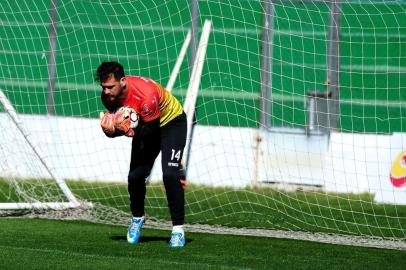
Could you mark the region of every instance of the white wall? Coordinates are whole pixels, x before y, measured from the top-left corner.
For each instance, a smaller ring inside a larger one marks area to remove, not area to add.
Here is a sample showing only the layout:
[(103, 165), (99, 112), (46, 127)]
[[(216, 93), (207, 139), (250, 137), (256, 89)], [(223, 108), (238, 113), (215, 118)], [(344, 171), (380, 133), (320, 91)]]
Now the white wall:
[[(406, 147), (406, 135), (399, 133), (391, 135), (374, 135), (339, 133), (332, 133), (330, 137), (324, 136), (306, 136), (298, 132), (279, 132), (264, 133), (254, 129), (204, 126), (196, 126), (192, 143), (188, 178), (191, 183), (219, 186), (243, 187), (258, 183), (267, 182), (321, 187), (328, 192), (375, 193), (375, 201), (402, 204), (406, 204), (406, 187), (396, 188), (392, 186), (389, 177), (391, 165), (396, 156)], [(81, 179), (91, 181), (107, 181), (126, 182), (130, 159), (131, 138), (121, 137), (112, 139), (105, 137), (101, 130), (98, 119), (71, 118), (25, 115), (20, 115), (21, 120), (33, 144), (40, 149), (50, 166), (60, 177), (68, 179)], [(5, 113), (0, 113), (0, 120), (0, 176), (24, 177), (50, 177), (44, 168)], [(161, 179), (161, 173), (158, 167), (151, 176), (152, 181)], [(258, 144), (258, 135), (261, 139)]]

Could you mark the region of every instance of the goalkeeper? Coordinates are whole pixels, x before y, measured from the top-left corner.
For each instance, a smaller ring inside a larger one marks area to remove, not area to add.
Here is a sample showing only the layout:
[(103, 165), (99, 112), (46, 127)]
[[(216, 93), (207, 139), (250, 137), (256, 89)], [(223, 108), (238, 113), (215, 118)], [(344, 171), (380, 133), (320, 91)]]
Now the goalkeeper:
[[(144, 203), (146, 192), (146, 179), (149, 175), (153, 166), (154, 162), (160, 151), (162, 151), (162, 164), (163, 180), (167, 196), (167, 200), (173, 226), (169, 247), (183, 247), (185, 243), (185, 236), (183, 227), (184, 221), (184, 190), (179, 179), (178, 173), (181, 167), (181, 162), (187, 134), (187, 121), (186, 116), (180, 103), (172, 94), (159, 84), (148, 78), (137, 76), (125, 76), (123, 66), (116, 62), (103, 62), (96, 70), (96, 79), (102, 87), (101, 99), (108, 112), (101, 116), (101, 125), (104, 132), (109, 138), (123, 135), (132, 137), (132, 144), (130, 168), (128, 176), (128, 190), (130, 198), (130, 207), (133, 216), (127, 234), (127, 239), (130, 244), (138, 243), (142, 226), (145, 221)], [(129, 113), (136, 113), (139, 117), (137, 128), (132, 128), (131, 117), (127, 117)], [(135, 112), (128, 112), (123, 106), (132, 108)]]

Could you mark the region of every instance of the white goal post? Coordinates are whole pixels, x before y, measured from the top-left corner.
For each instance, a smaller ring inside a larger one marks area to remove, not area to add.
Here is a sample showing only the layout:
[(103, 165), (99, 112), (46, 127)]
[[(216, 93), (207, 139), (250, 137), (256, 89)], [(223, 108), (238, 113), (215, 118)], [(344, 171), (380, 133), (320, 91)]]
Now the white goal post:
[(12, 122), (23, 137), (28, 146), (32, 149), (34, 153), (55, 182), (66, 197), (69, 202), (43, 202), (39, 201), (29, 202), (0, 203), (0, 209), (5, 210), (30, 209), (48, 209), (59, 210), (71, 208), (76, 208), (82, 206), (90, 207), (93, 205), (90, 203), (81, 203), (70, 190), (65, 181), (61, 178), (53, 171), (43, 155), (39, 147), (34, 144), (31, 140), (29, 134), (25, 129), (16, 112), (14, 108), (2, 90), (0, 88), (0, 101), (5, 111), (12, 121)]
[[(193, 127), (193, 118), (195, 111), (196, 104), (203, 66), (205, 57), (212, 24), (210, 20), (205, 20), (200, 39), (198, 48), (197, 49), (189, 82), (189, 86), (186, 93), (186, 98), (183, 105), (184, 110), (187, 116), (187, 137), (186, 144), (183, 155), (183, 160), (187, 160), (189, 154), (189, 150), (191, 142), (191, 130)], [(191, 30), (189, 30), (185, 39), (174, 67), (171, 73), (170, 78), (166, 86), (166, 89), (171, 92), (180, 68), (191, 40)], [(160, 168), (160, 154), (152, 167), (150, 178), (156, 180), (158, 175), (161, 175), (158, 168)]]
[(187, 92), (185, 101), (183, 106), (185, 112), (187, 116), (187, 124), (188, 122), (187, 131), (187, 136), (186, 145), (184, 151), (184, 159), (188, 158), (191, 141), (191, 133), (192, 129), (197, 97), (200, 84), (204, 61), (206, 54), (207, 47), (212, 24), (210, 20), (205, 20), (201, 36), (197, 50), (195, 60), (193, 64), (193, 68), (191, 74), (189, 85)]

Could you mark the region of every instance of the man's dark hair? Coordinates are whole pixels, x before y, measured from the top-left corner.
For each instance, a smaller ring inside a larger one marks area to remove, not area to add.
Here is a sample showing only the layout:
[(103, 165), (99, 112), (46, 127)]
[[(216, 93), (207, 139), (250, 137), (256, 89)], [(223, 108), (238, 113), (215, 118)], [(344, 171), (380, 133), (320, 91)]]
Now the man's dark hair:
[(97, 69), (95, 76), (95, 80), (102, 83), (103, 82), (107, 80), (111, 75), (109, 74), (114, 74), (115, 79), (119, 80), (125, 76), (123, 67), (120, 63), (112, 61), (113, 62), (103, 62)]

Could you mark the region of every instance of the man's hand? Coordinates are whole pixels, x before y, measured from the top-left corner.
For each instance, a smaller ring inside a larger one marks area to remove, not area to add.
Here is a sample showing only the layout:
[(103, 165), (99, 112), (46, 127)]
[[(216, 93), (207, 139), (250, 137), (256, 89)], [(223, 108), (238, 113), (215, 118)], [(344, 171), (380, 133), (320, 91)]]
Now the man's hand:
[(110, 112), (102, 113), (101, 111), (100, 116), (100, 124), (105, 135), (109, 137), (115, 137), (116, 135), (114, 124), (114, 114)]

